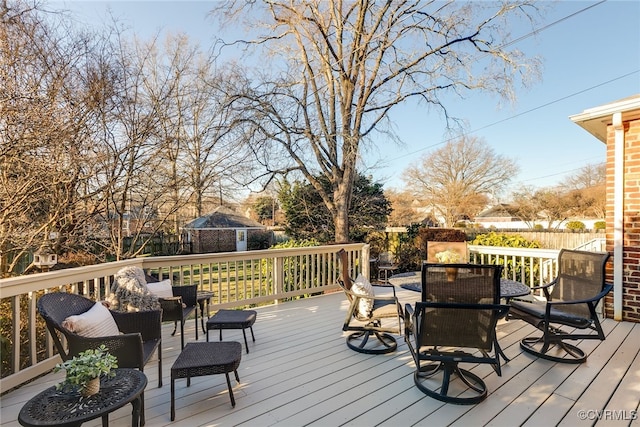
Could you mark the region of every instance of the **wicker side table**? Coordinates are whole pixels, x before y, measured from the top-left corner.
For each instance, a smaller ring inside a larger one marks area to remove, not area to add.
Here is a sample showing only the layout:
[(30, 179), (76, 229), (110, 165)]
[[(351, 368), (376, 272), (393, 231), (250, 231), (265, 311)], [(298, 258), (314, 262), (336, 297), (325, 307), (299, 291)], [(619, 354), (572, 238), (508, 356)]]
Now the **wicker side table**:
[(213, 297), (214, 293), (210, 291), (197, 291), (197, 302), (200, 308), (201, 318), (201, 326), (204, 334), (206, 331), (204, 324), (204, 310), (206, 304), (207, 314), (207, 319), (211, 318), (210, 317), (209, 310), (209, 306), (211, 298)]
[(228, 342), (195, 342), (187, 343), (184, 349), (175, 361), (171, 368), (171, 421), (175, 420), (175, 380), (181, 378), (187, 378), (187, 386), (190, 386), (191, 377), (204, 376), (225, 373), (229, 393), (232, 406), (235, 407), (235, 401), (228, 372), (234, 372), (236, 381), (240, 382), (237, 370), (241, 361), (242, 349), (241, 343), (233, 341)]
[(56, 390), (55, 386), (51, 387), (36, 395), (25, 404), (20, 411), (18, 418), (19, 423), (24, 426), (62, 426), (67, 427), (78, 426), (87, 421), (102, 417), (102, 426), (108, 426), (108, 414), (130, 403), (133, 407), (132, 414), (132, 426), (144, 425), (144, 417), (140, 417), (144, 390), (147, 384), (147, 378), (141, 371), (134, 369), (115, 369), (117, 375), (113, 378), (102, 378), (99, 392), (93, 396), (83, 397), (76, 391)]

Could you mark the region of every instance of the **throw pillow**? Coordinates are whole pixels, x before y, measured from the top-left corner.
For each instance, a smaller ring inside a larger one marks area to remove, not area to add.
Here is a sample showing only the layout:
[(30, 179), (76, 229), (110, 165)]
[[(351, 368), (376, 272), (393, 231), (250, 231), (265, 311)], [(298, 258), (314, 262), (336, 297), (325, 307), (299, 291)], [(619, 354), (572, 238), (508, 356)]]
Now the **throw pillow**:
[(151, 293), (160, 298), (168, 298), (173, 297), (173, 293), (172, 289), (171, 280), (166, 278), (165, 280), (158, 282), (147, 282), (147, 287)]
[(372, 287), (368, 279), (367, 279), (360, 273), (352, 285), (351, 291), (366, 298), (360, 298), (358, 302), (358, 311), (360, 316), (365, 317), (369, 317), (373, 308), (374, 302), (373, 298), (375, 295)]
[(101, 303), (97, 301), (91, 309), (79, 315), (74, 315), (67, 317), (61, 325), (70, 331), (82, 336), (89, 337), (99, 337), (119, 335), (120, 333), (116, 323), (108, 309)]

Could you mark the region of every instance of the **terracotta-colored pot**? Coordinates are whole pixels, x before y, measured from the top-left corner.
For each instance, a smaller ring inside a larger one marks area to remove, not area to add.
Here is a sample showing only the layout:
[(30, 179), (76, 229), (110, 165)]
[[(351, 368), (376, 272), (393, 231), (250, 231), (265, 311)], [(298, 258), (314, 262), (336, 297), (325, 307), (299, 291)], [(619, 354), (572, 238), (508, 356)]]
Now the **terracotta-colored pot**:
[(100, 389), (100, 379), (99, 377), (91, 380), (80, 390), (81, 395), (85, 397), (88, 397), (98, 393)]

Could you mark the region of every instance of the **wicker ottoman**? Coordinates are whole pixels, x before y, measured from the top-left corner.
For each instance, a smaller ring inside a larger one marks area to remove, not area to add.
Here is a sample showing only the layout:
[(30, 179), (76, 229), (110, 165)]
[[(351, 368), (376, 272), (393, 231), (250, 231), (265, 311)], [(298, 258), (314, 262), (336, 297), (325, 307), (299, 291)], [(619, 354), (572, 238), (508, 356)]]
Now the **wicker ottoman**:
[(249, 352), (248, 345), (245, 331), (246, 327), (250, 329), (253, 341), (255, 342), (255, 339), (252, 327), (256, 320), (257, 312), (252, 310), (229, 310), (221, 309), (213, 316), (208, 319), (207, 324), (207, 343), (209, 340), (209, 330), (220, 329), (220, 341), (222, 341), (222, 329), (242, 329), (247, 354)]
[(225, 374), (232, 406), (235, 407), (235, 401), (232, 390), (229, 373), (233, 371), (237, 382), (240, 382), (237, 370), (239, 366), (241, 359), (242, 348), (241, 343), (232, 341), (230, 342), (195, 342), (187, 343), (183, 350), (173, 364), (171, 368), (171, 421), (175, 420), (175, 380), (181, 378), (187, 378), (187, 386), (190, 386), (190, 381), (191, 377), (219, 374)]

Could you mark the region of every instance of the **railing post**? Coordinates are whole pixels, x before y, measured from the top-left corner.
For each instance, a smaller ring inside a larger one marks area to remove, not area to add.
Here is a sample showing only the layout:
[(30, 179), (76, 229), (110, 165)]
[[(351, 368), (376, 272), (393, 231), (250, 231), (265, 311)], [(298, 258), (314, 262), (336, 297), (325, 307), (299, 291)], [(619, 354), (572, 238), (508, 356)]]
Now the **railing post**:
[(365, 244), (362, 248), (361, 253), (361, 264), (362, 272), (363, 276), (370, 279), (370, 246), (369, 244)]
[[(273, 291), (276, 296), (280, 294), (284, 293), (284, 258), (279, 256), (273, 258), (273, 269), (272, 273), (273, 277)], [(276, 298), (274, 302), (276, 304), (280, 301)]]

